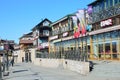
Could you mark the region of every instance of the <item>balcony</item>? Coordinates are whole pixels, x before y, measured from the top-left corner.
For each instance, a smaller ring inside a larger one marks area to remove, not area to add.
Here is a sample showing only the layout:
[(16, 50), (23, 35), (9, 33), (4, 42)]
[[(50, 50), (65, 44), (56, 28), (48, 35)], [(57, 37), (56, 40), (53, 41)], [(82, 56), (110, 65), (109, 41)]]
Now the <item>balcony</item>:
[(50, 34), (46, 34), (40, 33), (39, 36), (42, 37), (48, 37), (49, 35)]
[(32, 44), (33, 42), (33, 40), (20, 40), (20, 42), (18, 43), (23, 44)]

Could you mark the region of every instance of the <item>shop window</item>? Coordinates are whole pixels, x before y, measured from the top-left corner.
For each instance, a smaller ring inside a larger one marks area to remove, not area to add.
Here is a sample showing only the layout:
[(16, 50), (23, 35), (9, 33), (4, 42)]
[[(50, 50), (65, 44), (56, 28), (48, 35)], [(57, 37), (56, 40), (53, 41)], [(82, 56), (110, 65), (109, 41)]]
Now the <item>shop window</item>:
[(43, 53), (40, 52), (36, 52), (36, 58), (41, 58), (43, 56), (41, 54)]
[(113, 0), (109, 0), (110, 2), (110, 6), (113, 6)]
[(90, 44), (89, 46), (88, 44), (87, 49), (88, 54), (90, 54)]
[(100, 55), (101, 54), (105, 53), (103, 51), (103, 44), (99, 44), (98, 47)]
[(118, 35), (118, 31), (114, 31), (110, 33), (112, 34), (111, 35), (112, 39), (113, 39), (117, 38), (119, 34)]
[(111, 39), (110, 38), (110, 33), (109, 32), (104, 34), (105, 36), (105, 40)]
[(101, 2), (100, 3), (100, 8), (99, 6), (100, 11), (104, 9), (104, 1), (103, 1)]
[(106, 10), (109, 6), (109, 0), (106, 0)]
[(99, 34), (98, 36), (98, 40), (101, 41), (102, 41), (104, 37), (103, 34)]
[(112, 53), (113, 59), (117, 59), (118, 58), (117, 55), (118, 57), (117, 51), (117, 47), (115, 46), (117, 46), (116, 42), (112, 42), (112, 49), (113, 55)]
[(105, 43), (105, 53), (108, 54), (110, 53), (110, 43)]
[(112, 49), (113, 53), (117, 53), (117, 46), (116, 48), (117, 44), (116, 42), (112, 42)]
[(97, 39), (97, 35), (93, 35), (93, 41), (96, 41)]
[(119, 3), (119, 0), (114, 0), (114, 3), (115, 5)]

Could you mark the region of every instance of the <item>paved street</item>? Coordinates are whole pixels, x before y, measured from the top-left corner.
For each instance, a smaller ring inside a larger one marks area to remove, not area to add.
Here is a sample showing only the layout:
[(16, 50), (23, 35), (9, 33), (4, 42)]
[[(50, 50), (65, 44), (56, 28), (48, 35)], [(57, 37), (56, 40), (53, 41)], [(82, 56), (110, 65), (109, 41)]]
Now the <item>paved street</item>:
[[(10, 67), (10, 72), (9, 76), (4, 76), (4, 78), (2, 79), (7, 80), (120, 80), (120, 76), (119, 76), (120, 74), (120, 63), (114, 63), (115, 64), (114, 66), (113, 63), (109, 63), (111, 64), (107, 63), (104, 63), (105, 62), (101, 63), (99, 63), (103, 65), (104, 64), (105, 68), (108, 65), (108, 66), (113, 65), (112, 68), (111, 67), (107, 69), (101, 69), (100, 67), (104, 68), (102, 67), (104, 66), (98, 65), (94, 67), (97, 69), (95, 69), (87, 75), (80, 75), (79, 73), (75, 72), (74, 72), (60, 68), (55, 69), (51, 68), (45, 68), (38, 66), (36, 66), (30, 63), (25, 63), (15, 64), (14, 67)], [(117, 70), (118, 68), (119, 70)], [(111, 72), (113, 73), (110, 73)]]

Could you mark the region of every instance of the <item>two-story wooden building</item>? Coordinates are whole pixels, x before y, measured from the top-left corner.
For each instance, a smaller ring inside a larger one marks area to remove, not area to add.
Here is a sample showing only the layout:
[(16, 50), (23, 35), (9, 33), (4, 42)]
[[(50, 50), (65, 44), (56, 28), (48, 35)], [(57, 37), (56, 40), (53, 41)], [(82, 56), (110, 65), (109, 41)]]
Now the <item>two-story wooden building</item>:
[(82, 36), (80, 35), (76, 38), (74, 34), (74, 23), (72, 17), (77, 15), (75, 14), (77, 13), (75, 13), (67, 15), (60, 19), (56, 21), (51, 24), (52, 28), (52, 33), (50, 37), (49, 36), (50, 46), (49, 52), (51, 57), (56, 58), (62, 58), (69, 59), (80, 60), (80, 58), (82, 51), (81, 53), (82, 49), (82, 43), (84, 43), (80, 41), (83, 39), (79, 38)]

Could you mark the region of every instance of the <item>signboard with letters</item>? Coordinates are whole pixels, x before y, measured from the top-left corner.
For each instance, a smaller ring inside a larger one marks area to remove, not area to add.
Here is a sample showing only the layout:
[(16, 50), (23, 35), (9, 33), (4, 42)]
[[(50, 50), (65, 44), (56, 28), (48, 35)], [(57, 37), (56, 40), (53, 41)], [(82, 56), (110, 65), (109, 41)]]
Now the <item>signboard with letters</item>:
[(100, 24), (101, 27), (104, 27), (112, 25), (112, 19), (106, 19), (108, 20), (101, 21)]

